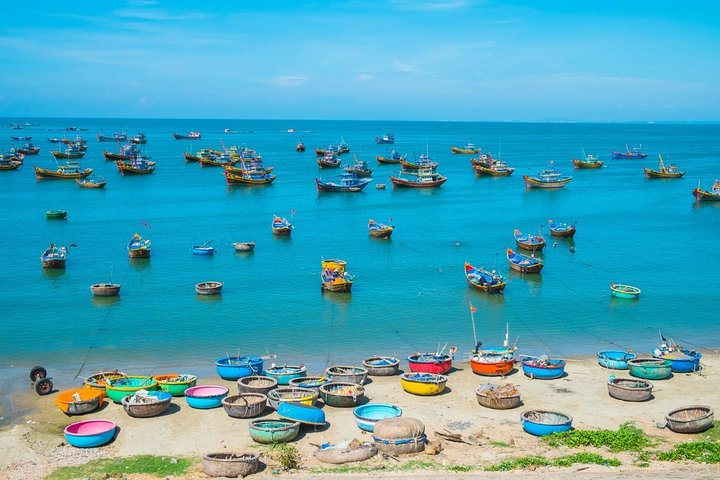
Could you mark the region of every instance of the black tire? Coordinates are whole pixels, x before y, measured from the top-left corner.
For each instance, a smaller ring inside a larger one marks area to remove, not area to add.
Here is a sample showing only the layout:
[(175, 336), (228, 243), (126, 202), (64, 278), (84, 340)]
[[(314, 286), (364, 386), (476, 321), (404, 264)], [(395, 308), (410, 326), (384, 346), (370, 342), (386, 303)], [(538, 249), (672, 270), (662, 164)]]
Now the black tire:
[(34, 386), (35, 390), (38, 395), (47, 395), (53, 391), (53, 384), (51, 380), (43, 378), (36, 382), (35, 382)]
[(30, 371), (30, 380), (34, 382), (47, 377), (47, 372), (45, 368), (41, 366), (34, 366)]

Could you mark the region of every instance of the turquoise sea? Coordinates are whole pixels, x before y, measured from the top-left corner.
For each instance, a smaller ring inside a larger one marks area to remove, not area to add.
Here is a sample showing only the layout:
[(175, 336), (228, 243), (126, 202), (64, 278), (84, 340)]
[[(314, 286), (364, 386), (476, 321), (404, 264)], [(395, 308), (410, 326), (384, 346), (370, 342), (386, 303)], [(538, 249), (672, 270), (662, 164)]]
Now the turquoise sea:
[[(42, 151), (16, 171), (0, 172), (1, 239), (6, 251), (0, 258), (1, 289), (0, 383), (18, 382), (34, 364), (44, 365), (61, 383), (105, 367), (151, 373), (166, 369), (212, 374), (214, 359), (227, 353), (276, 354), (278, 363), (306, 363), (316, 372), (328, 364), (360, 361), (371, 354), (405, 355), (456, 344), (463, 353), (474, 346), (468, 303), (475, 305), (478, 335), (486, 344), (502, 342), (507, 322), (521, 353), (563, 356), (621, 347), (645, 352), (656, 346), (659, 331), (692, 348), (718, 346), (720, 338), (718, 318), (720, 205), (695, 204), (690, 192), (700, 180), (706, 189), (720, 173), (720, 125), (650, 124), (587, 124), (324, 121), (79, 119), (4, 119), (2, 124), (27, 121), (38, 124), (16, 131), (4, 126), (0, 146), (6, 152), (13, 144), (9, 135), (30, 135)], [(243, 144), (256, 149), (279, 176), (272, 186), (227, 188), (221, 169), (184, 163), (183, 151)], [(373, 164), (373, 183), (389, 183), (385, 191), (371, 185), (361, 193), (316, 193), (314, 178), (339, 173), (317, 168), (313, 150), (344, 139), (353, 151), (341, 158), (346, 166), (355, 154)], [(88, 139), (89, 148), (82, 163), (108, 179), (106, 190), (81, 189), (71, 180), (35, 180), (32, 165), (54, 166), (47, 138), (79, 134)], [(439, 190), (393, 190), (387, 177), (398, 168), (375, 163), (374, 156), (389, 153), (390, 146), (376, 144), (374, 138), (389, 131), (397, 137), (396, 148), (411, 157), (427, 150), (448, 180)], [(513, 230), (546, 233), (549, 218), (578, 225), (572, 253), (569, 241), (551, 239), (544, 256), (547, 265), (540, 276), (522, 276), (509, 271), (504, 249), (514, 247)], [(144, 149), (158, 165), (150, 176), (124, 177), (101, 155), (104, 149), (117, 150), (116, 144), (96, 141), (95, 133), (144, 132), (149, 140)], [(510, 178), (475, 178), (468, 155), (451, 155), (449, 146), (473, 142), (518, 168)], [(321, 294), (319, 273), (321, 258), (344, 258), (356, 279), (352, 294)], [(463, 261), (496, 269), (510, 280), (504, 295), (490, 296), (469, 289), (463, 276)], [(525, 190), (521, 176), (547, 167), (550, 162), (575, 178), (564, 189), (552, 191)], [(73, 244), (64, 272), (43, 272), (38, 256), (49, 243)], [(657, 153), (688, 172), (681, 180), (646, 180), (641, 167), (657, 167)], [(152, 240), (153, 250), (149, 262), (129, 261), (125, 246), (135, 231)], [(123, 285), (120, 298), (109, 302), (91, 298), (89, 284), (112, 280)], [(607, 169), (573, 171), (571, 161), (584, 150), (605, 160)], [(369, 217), (397, 226), (390, 242), (368, 237), (366, 227)], [(194, 293), (194, 283), (215, 279), (226, 283), (220, 299), (201, 298)], [(630, 283), (643, 289), (638, 301), (612, 299), (610, 282)], [(290, 239), (274, 237), (269, 229), (273, 214), (287, 216), (296, 227)], [(649, 155), (646, 160), (612, 160), (609, 152), (625, 148), (639, 143)], [(191, 255), (190, 246), (211, 240), (218, 252), (212, 258)], [(230, 243), (253, 240), (257, 243), (254, 255), (235, 254)], [(172, 132), (202, 131), (200, 141), (173, 140)], [(67, 221), (45, 219), (46, 209), (68, 209)], [(308, 145), (305, 154), (294, 151), (300, 138)], [(72, 125), (88, 131), (65, 132)]]

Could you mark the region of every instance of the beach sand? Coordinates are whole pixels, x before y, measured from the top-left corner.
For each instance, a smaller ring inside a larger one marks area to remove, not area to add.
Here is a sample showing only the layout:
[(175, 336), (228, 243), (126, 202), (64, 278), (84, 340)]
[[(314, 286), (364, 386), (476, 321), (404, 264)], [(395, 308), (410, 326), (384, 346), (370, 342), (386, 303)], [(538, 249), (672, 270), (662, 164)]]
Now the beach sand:
[[(542, 440), (524, 433), (519, 422), (520, 412), (530, 409), (550, 409), (570, 414), (574, 419), (573, 426), (579, 429), (616, 428), (624, 422), (633, 421), (648, 434), (661, 439), (657, 449), (669, 449), (672, 444), (694, 440), (696, 436), (679, 434), (657, 427), (668, 411), (684, 405), (701, 404), (717, 407), (720, 375), (717, 370), (720, 359), (717, 354), (705, 352), (702, 374), (675, 374), (671, 379), (654, 382), (654, 399), (641, 403), (621, 402), (608, 396), (606, 382), (609, 374), (627, 378), (627, 372), (606, 370), (598, 366), (594, 356), (568, 359), (565, 378), (547, 381), (527, 379), (520, 370), (506, 378), (521, 391), (523, 406), (512, 410), (491, 410), (478, 405), (474, 392), (482, 382), (502, 383), (502, 379), (476, 376), (466, 362), (457, 359), (444, 393), (434, 397), (414, 396), (403, 391), (397, 377), (371, 377), (365, 388), (369, 402), (395, 404), (403, 409), (403, 415), (424, 421), (430, 441), (439, 439), (433, 432), (448, 429), (456, 433), (476, 436), (479, 446), (443, 441), (443, 450), (437, 455), (420, 454), (399, 458), (435, 462), (444, 465), (475, 465), (480, 468), (525, 455), (540, 455), (550, 458), (580, 451), (576, 449), (550, 447)], [(16, 424), (0, 431), (0, 478), (39, 478), (60, 466), (79, 465), (92, 459), (144, 454), (199, 457), (210, 452), (267, 451), (253, 442), (248, 433), (248, 420), (229, 418), (222, 409), (198, 410), (188, 407), (183, 398), (175, 398), (169, 412), (160, 417), (141, 419), (128, 417), (120, 405), (108, 404), (100, 411), (80, 417), (66, 417), (54, 404), (56, 394), (41, 397), (27, 391), (18, 395), (14, 403), (33, 410)], [(550, 468), (502, 473), (480, 472), (460, 474), (447, 471), (382, 473), (383, 465), (395, 465), (397, 460), (377, 456), (364, 464), (378, 468), (374, 473), (345, 475), (341, 478), (475, 478), (577, 478), (720, 478), (720, 466), (652, 461), (649, 467), (636, 466), (634, 455), (589, 448), (585, 450), (620, 459), (623, 465), (617, 468), (577, 465), (565, 469)], [(309, 468), (330, 467), (313, 459), (314, 445), (353, 439), (371, 440), (370, 435), (361, 433), (354, 421), (352, 410), (325, 406), (324, 410), (330, 426), (316, 430), (304, 427), (295, 443), (302, 456), (302, 470), (290, 476), (301, 478), (326, 478), (327, 474), (308, 472)], [(75, 449), (65, 443), (61, 430), (70, 423), (87, 418), (102, 418), (116, 421), (121, 431), (110, 445), (94, 449)], [(253, 477), (279, 477), (277, 463), (262, 456), (268, 467)], [(222, 384), (237, 392), (235, 384), (215, 377), (203, 379), (199, 384)], [(199, 464), (193, 468), (189, 478), (205, 478)], [(269, 408), (262, 418), (277, 417)], [(77, 385), (55, 385), (61, 390)]]

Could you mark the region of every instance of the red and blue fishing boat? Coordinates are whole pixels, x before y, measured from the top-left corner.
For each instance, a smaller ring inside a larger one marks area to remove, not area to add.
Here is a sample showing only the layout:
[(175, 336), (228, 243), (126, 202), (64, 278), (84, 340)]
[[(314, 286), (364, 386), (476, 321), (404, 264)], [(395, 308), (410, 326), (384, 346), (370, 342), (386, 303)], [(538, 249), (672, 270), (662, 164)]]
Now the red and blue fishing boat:
[(40, 259), (43, 269), (64, 269), (66, 263), (67, 247), (58, 247), (52, 243), (41, 255)]
[(275, 215), (271, 226), (272, 228), (272, 232), (274, 235), (289, 236), (294, 228), (292, 224), (285, 218), (281, 218)]
[(396, 164), (400, 163), (406, 159), (406, 155), (401, 155), (393, 148), (391, 152), (389, 157), (383, 156), (376, 156), (376, 159), (379, 164)]
[(447, 372), (451, 369), (454, 350), (452, 348), (450, 354), (436, 353), (419, 353), (408, 356), (407, 358), (410, 370), (412, 372), (443, 374)]
[(568, 238), (572, 238), (576, 232), (576, 226), (560, 222), (557, 222), (551, 219), (548, 222), (550, 232), (552, 236)]
[(502, 277), (494, 272), (487, 271), (482, 268), (475, 267), (466, 261), (464, 265), (466, 279), (469, 285), (481, 291), (489, 293), (501, 293), (504, 289), (506, 285)]
[(360, 192), (373, 180), (369, 178), (360, 179), (355, 172), (348, 172), (339, 175), (337, 181), (333, 181), (323, 180), (319, 178), (315, 178), (317, 190), (320, 192)]
[(543, 261), (541, 259), (530, 256), (523, 255), (515, 252), (511, 249), (506, 249), (506, 255), (511, 269), (512, 269), (521, 273), (539, 273), (542, 269), (544, 265)]
[(693, 189), (692, 193), (698, 202), (702, 201), (707, 202), (716, 202), (720, 201), (720, 180), (716, 179), (714, 183), (709, 191), (700, 189), (700, 182), (697, 188)]
[(552, 166), (550, 169), (547, 169), (540, 171), (537, 177), (525, 175), (523, 177), (527, 188), (555, 189), (562, 188), (574, 178), (570, 176), (564, 176)]
[(612, 151), (612, 159), (642, 159), (647, 157), (648, 155), (642, 152), (642, 146), (638, 147), (633, 147), (631, 150), (626, 143), (626, 149), (624, 152)]
[(516, 241), (517, 246), (522, 249), (533, 251), (539, 251), (543, 249), (546, 245), (545, 239), (542, 235), (524, 234), (516, 228), (514, 231), (514, 237)]
[(179, 134), (175, 132), (173, 134), (174, 138), (178, 140), (184, 139), (191, 140), (197, 140), (201, 138), (201, 132), (192, 131), (186, 134)]
[(151, 251), (151, 243), (149, 239), (144, 239), (137, 233), (135, 233), (129, 242), (127, 246), (128, 254), (130, 258), (146, 258), (150, 257)]
[(388, 133), (381, 136), (376, 137), (375, 140), (377, 144), (394, 144), (395, 140), (394, 135)]
[(662, 342), (659, 347), (653, 351), (653, 357), (670, 361), (672, 372), (679, 373), (689, 373), (701, 370), (700, 361), (702, 354), (696, 351), (690, 350), (676, 344), (672, 339), (668, 340), (660, 333)]

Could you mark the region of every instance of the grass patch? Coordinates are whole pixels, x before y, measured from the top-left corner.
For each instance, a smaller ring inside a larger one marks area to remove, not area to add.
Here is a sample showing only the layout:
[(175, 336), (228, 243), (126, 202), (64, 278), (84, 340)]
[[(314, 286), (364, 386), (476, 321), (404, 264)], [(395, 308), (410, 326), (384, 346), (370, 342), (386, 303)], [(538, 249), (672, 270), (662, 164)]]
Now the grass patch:
[(127, 457), (93, 460), (83, 465), (72, 467), (60, 467), (47, 476), (45, 480), (68, 480), (80, 478), (97, 479), (103, 479), (116, 474), (145, 474), (157, 477), (178, 476), (185, 474), (190, 467), (199, 461), (198, 459), (178, 457), (165, 457), (150, 455), (138, 455)]
[(720, 421), (715, 421), (712, 427), (708, 430), (699, 435), (700, 438), (707, 441), (713, 441), (717, 442), (720, 441)]
[(602, 447), (608, 447), (612, 452), (631, 451), (640, 451), (651, 444), (650, 440), (643, 431), (631, 423), (624, 423), (616, 430), (572, 430), (565, 432), (552, 434), (545, 437), (549, 445), (555, 447), (563, 445), (570, 447), (581, 447), (585, 446)]
[(657, 454), (657, 459), (665, 461), (682, 461), (687, 460), (696, 462), (713, 464), (720, 463), (720, 443), (708, 441), (695, 441), (692, 442), (676, 444), (673, 449), (667, 452), (662, 452)]
[(379, 471), (388, 472), (405, 472), (422, 470), (464, 472), (471, 471), (479, 468), (472, 465), (449, 465), (445, 466), (435, 461), (427, 461), (413, 460), (408, 462), (398, 463), (386, 463), (378, 465), (377, 463), (365, 464), (345, 464), (334, 467), (319, 467), (308, 469), (309, 473), (323, 474), (327, 473), (340, 474), (354, 474), (367, 473)]
[(296, 446), (292, 444), (281, 443), (270, 446), (270, 454), (272, 458), (280, 464), (283, 469), (287, 471), (292, 470), (299, 469), (301, 462), (301, 456)]
[(528, 456), (504, 461), (497, 465), (486, 467), (485, 471), (506, 471), (520, 469), (526, 469), (532, 467), (547, 467), (551, 466), (562, 467), (568, 467), (574, 464), (594, 464), (617, 467), (621, 465), (620, 460), (613, 458), (605, 458), (600, 455), (592, 453), (580, 453), (576, 454), (564, 456), (553, 459), (547, 459), (543, 457), (535, 456)]
[(512, 446), (508, 443), (500, 441), (490, 441), (489, 444), (494, 447), (503, 448), (507, 448)]

